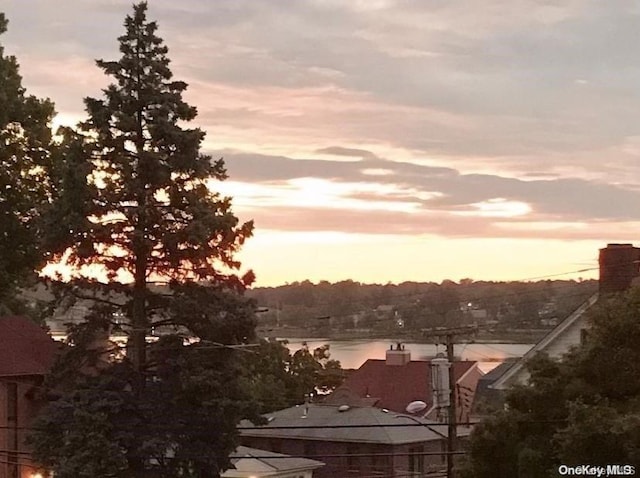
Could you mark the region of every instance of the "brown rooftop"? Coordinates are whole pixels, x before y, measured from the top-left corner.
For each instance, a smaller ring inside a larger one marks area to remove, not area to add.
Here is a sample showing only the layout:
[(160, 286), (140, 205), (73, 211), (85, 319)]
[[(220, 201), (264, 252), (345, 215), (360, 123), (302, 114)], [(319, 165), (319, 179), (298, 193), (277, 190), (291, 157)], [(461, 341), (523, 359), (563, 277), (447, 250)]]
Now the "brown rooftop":
[(40, 375), (46, 374), (53, 364), (58, 347), (55, 341), (40, 327), (28, 318), (15, 316), (0, 317), (0, 376), (17, 376)]

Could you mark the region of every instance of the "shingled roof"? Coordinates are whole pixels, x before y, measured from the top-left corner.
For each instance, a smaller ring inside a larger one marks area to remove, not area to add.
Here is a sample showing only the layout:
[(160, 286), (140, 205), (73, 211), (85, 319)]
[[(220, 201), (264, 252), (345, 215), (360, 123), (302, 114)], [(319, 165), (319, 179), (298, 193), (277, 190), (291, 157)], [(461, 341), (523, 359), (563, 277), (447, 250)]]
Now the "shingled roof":
[(319, 468), (325, 465), (324, 463), (319, 461), (310, 459), (290, 456), (265, 450), (257, 449), (244, 446), (240, 446), (232, 453), (231, 460), (232, 468), (223, 473), (222, 477), (228, 478), (239, 477), (246, 477), (249, 473), (253, 476), (259, 476), (263, 477), (272, 476), (282, 476), (282, 473), (298, 473)]
[[(372, 407), (343, 407), (321, 404), (308, 404), (289, 408), (268, 414), (268, 424), (261, 426), (254, 426), (247, 420), (240, 423), (240, 431), (242, 436), (282, 438), (304, 440), (365, 443), (395, 445), (424, 442), (445, 439), (447, 432), (447, 426), (433, 421), (392, 412)], [(466, 434), (461, 427), (459, 435)]]
[(55, 341), (40, 327), (28, 318), (16, 316), (5, 316), (0, 318), (0, 376), (18, 376), (45, 375), (53, 364), (58, 347)]

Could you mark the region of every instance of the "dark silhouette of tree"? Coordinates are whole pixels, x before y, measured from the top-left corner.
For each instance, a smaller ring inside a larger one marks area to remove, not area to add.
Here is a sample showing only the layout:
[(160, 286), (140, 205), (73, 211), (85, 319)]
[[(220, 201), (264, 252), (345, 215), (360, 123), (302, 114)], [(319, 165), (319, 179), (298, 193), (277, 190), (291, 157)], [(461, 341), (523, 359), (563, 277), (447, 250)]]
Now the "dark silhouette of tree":
[(259, 348), (253, 349), (253, 353), (244, 355), (246, 367), (250, 371), (248, 375), (251, 388), (260, 406), (261, 414), (303, 403), (307, 399), (312, 399), (321, 394), (325, 394), (334, 390), (344, 381), (345, 373), (339, 361), (330, 358), (330, 350), (328, 345), (321, 346), (311, 351), (306, 344), (300, 349), (292, 354), (283, 342), (261, 340)]
[[(135, 4), (132, 15), (125, 17), (125, 34), (119, 38), (121, 57), (116, 61), (97, 60), (97, 65), (113, 80), (100, 99), (86, 98), (87, 119), (77, 132), (67, 128), (56, 157), (55, 178), (57, 187), (48, 216), (46, 243), (57, 260), (68, 254), (67, 262), (78, 274), (69, 284), (59, 284), (58, 296), (62, 305), (81, 299), (95, 303), (86, 321), (70, 333), (71, 346), (62, 356), (49, 382), (57, 399), (49, 404), (32, 439), (35, 457), (53, 469), (60, 478), (83, 476), (157, 476), (214, 477), (230, 465), (227, 457), (236, 445), (236, 423), (243, 418), (257, 415), (243, 381), (244, 370), (236, 350), (227, 346), (244, 344), (253, 339), (255, 325), (254, 304), (243, 297), (244, 289), (254, 280), (251, 271), (240, 277), (235, 254), (252, 232), (252, 222), (241, 224), (231, 210), (231, 199), (213, 192), (216, 182), (226, 179), (224, 163), (199, 152), (205, 132), (184, 126), (196, 117), (196, 108), (183, 101), (186, 83), (175, 80), (169, 67), (168, 50), (157, 33), (157, 23), (147, 20), (147, 3)], [(128, 335), (126, 356), (105, 338), (114, 331)], [(101, 283), (82, 273), (84, 265), (104, 270), (107, 282)], [(147, 339), (153, 332), (160, 338), (151, 344)]]
[[(17, 288), (27, 285), (35, 275), (35, 271), (44, 264), (45, 258), (39, 242), (41, 217), (48, 200), (50, 189), (48, 174), (50, 163), (51, 133), (50, 122), (54, 113), (53, 104), (48, 100), (42, 100), (26, 93), (15, 56), (6, 56), (0, 43), (0, 314), (22, 312), (24, 307), (17, 298)], [(0, 35), (6, 31), (8, 21), (0, 12)]]

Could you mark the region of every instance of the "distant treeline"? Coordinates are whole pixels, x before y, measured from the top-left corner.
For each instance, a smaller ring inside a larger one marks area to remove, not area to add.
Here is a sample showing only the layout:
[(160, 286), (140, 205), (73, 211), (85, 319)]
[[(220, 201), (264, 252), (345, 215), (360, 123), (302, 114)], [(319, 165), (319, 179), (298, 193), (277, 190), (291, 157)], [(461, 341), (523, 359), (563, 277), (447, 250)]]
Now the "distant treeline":
[(474, 323), (493, 329), (544, 328), (551, 327), (568, 315), (597, 290), (597, 281), (549, 280), (533, 282), (495, 282), (464, 279), (458, 282), (446, 280), (441, 283), (404, 282), (400, 284), (364, 284), (350, 280), (335, 283), (302, 281), (277, 287), (257, 288), (249, 292), (261, 309), (259, 322), (261, 327), (298, 327), (319, 331), (325, 329), (340, 330), (357, 329), (383, 333), (401, 329), (407, 330)]

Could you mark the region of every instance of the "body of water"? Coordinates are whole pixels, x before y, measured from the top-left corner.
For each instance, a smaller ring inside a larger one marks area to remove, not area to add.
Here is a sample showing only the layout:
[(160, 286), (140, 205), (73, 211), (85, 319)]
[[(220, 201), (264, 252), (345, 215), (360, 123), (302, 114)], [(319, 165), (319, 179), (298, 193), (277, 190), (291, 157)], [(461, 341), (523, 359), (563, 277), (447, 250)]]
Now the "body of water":
[[(343, 340), (290, 338), (287, 345), (292, 352), (300, 349), (305, 342), (311, 350), (329, 343), (332, 358), (340, 361), (343, 368), (358, 368), (368, 359), (385, 359), (385, 354), (392, 344), (395, 346), (396, 342), (389, 340)], [(480, 369), (484, 372), (490, 371), (503, 361), (510, 358), (518, 358), (525, 354), (533, 345), (529, 344), (494, 343), (471, 343), (467, 344), (456, 344), (454, 348), (455, 354), (459, 359), (479, 362)], [(432, 358), (439, 352), (446, 353), (444, 345), (439, 345), (420, 343), (402, 342), (406, 350), (410, 350), (412, 360), (424, 360)]]
[[(288, 340), (288, 349), (294, 352), (300, 349), (305, 342), (310, 350), (328, 344), (330, 348), (330, 355), (332, 359), (339, 360), (343, 368), (352, 369), (357, 369), (368, 359), (385, 359), (386, 352), (391, 345), (395, 346), (398, 342), (390, 339), (386, 340), (381, 339), (345, 340), (315, 338), (311, 339), (299, 338), (277, 339), (280, 340)], [(455, 344), (454, 351), (456, 358), (463, 360), (477, 361), (481, 370), (486, 373), (507, 359), (522, 357), (534, 344), (492, 343)], [(427, 360), (432, 358), (439, 352), (446, 353), (446, 346), (424, 343), (401, 342), (406, 350), (410, 350), (412, 360)], [(114, 336), (110, 338), (123, 346), (127, 340), (125, 336)], [(66, 334), (53, 334), (54, 340), (62, 340), (66, 339)]]

